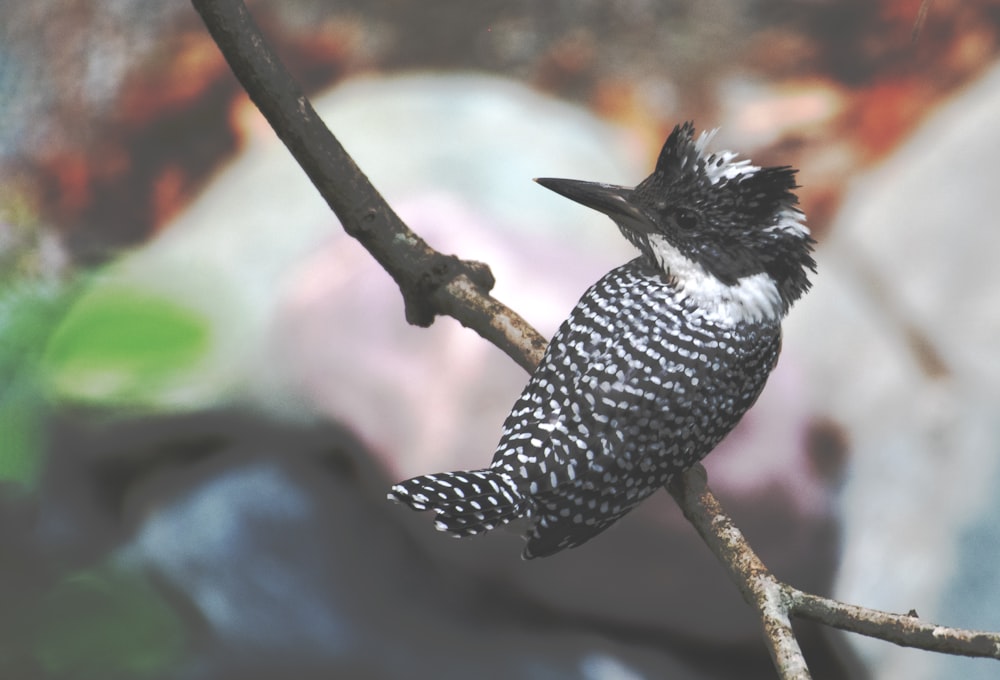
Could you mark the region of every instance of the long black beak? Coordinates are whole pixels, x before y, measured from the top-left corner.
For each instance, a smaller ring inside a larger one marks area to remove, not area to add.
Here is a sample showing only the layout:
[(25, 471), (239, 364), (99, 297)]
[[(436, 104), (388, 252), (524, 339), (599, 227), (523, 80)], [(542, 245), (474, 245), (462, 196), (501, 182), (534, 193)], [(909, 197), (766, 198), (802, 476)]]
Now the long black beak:
[(640, 232), (650, 232), (653, 228), (653, 224), (643, 211), (630, 200), (634, 189), (615, 185), (566, 179), (548, 178), (535, 178), (535, 182), (569, 199), (607, 215), (621, 226)]

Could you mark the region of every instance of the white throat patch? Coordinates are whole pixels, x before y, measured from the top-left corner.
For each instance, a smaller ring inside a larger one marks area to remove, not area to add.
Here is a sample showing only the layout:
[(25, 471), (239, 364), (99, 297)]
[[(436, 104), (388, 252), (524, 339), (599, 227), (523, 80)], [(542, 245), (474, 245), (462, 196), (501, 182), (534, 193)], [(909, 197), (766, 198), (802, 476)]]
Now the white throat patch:
[(726, 285), (695, 262), (686, 257), (662, 236), (654, 234), (649, 239), (653, 254), (665, 272), (676, 281), (677, 287), (702, 310), (707, 318), (725, 325), (734, 325), (743, 322), (779, 321), (784, 313), (784, 305), (777, 287), (772, 278), (764, 272), (741, 278), (735, 285)]

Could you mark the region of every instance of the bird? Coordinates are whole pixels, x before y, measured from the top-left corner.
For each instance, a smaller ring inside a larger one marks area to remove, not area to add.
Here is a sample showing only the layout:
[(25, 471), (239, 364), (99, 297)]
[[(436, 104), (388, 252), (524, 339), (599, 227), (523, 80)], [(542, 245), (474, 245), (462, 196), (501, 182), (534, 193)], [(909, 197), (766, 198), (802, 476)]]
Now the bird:
[(419, 511), (434, 510), (436, 528), (457, 537), (476, 535), (517, 520), (525, 525), (523, 559), (548, 556), (581, 545), (614, 524), (646, 498), (709, 454), (756, 401), (777, 361), (781, 345), (781, 322), (792, 304), (810, 289), (809, 272), (815, 273), (814, 244), (796, 195), (796, 170), (789, 166), (761, 167), (731, 151), (708, 152), (707, 147), (718, 130), (703, 132), (696, 138), (692, 121), (675, 126), (662, 147), (652, 174), (633, 188), (603, 183), (551, 178), (535, 179), (542, 186), (611, 218), (640, 254), (606, 274), (586, 291), (552, 338), (540, 362), (503, 424), (501, 437), (490, 465), (484, 469), (422, 475), (392, 486), (387, 498)]

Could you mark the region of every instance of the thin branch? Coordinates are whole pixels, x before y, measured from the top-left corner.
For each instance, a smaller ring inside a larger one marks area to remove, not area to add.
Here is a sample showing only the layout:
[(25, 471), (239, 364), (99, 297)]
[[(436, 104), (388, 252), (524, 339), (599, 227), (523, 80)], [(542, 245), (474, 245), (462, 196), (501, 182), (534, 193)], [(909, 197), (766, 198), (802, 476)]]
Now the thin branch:
[(790, 614), (843, 630), (887, 641), (902, 646), (955, 655), (1000, 659), (1000, 634), (991, 632), (968, 630), (944, 626), (921, 620), (915, 615), (895, 614), (844, 603), (801, 591), (785, 584), (790, 606)]
[(786, 634), (783, 617), (792, 615), (833, 627), (909, 647), (947, 654), (1000, 659), (1000, 633), (969, 630), (944, 626), (921, 620), (914, 615), (901, 615), (844, 603), (805, 592), (777, 580), (766, 568), (709, 490), (704, 470), (699, 464), (674, 480), (668, 488), (685, 515), (729, 573), (746, 601), (760, 612), (776, 666), (789, 672), (781, 678), (807, 678), (808, 672), (784, 664), (795, 649), (782, 637)]
[(708, 487), (705, 469), (699, 464), (673, 479), (668, 489), (688, 520), (692, 524), (715, 555), (725, 567), (747, 603), (756, 609), (761, 619), (769, 652), (782, 680), (805, 680), (811, 677), (788, 617), (788, 605), (780, 583), (770, 573), (751, 548), (743, 535), (723, 509)]
[(497, 346), (531, 374), (540, 362), (547, 345), (546, 339), (514, 311), (490, 296), (484, 294), (465, 277), (460, 277), (449, 282), (440, 296), (439, 309), (441, 313), (450, 315)]
[(922, 0), (911, 32), (911, 44), (915, 44), (918, 40), (920, 36), (927, 18), (927, 14), (932, 0)]
[(495, 281), (487, 265), (436, 252), (401, 220), (365, 176), (316, 113), (306, 95), (276, 57), (241, 0), (191, 0), (242, 86), (342, 223), (346, 232), (358, 240), (396, 281), (403, 295), (407, 322), (428, 327), (437, 314), (447, 313), (503, 350), (520, 365), (530, 371), (540, 358), (547, 342), (516, 313), (488, 295)]
[[(273, 54), (240, 0), (191, 0), (228, 62), (247, 92), (338, 217), (347, 232), (359, 240), (396, 281), (404, 297), (408, 322), (428, 326), (437, 314), (449, 314), (504, 351), (529, 372), (539, 363), (547, 341), (515, 312), (488, 295), (494, 280), (486, 265), (441, 254), (430, 247), (400, 220), (319, 118), (302, 91)], [(811, 677), (789, 621), (789, 614), (902, 645), (945, 653), (1000, 658), (1000, 634), (964, 630), (934, 625), (917, 619), (842, 603), (805, 593), (779, 581), (766, 568), (708, 488), (704, 469), (699, 465), (678, 476), (668, 488), (686, 516), (728, 572), (747, 602), (758, 612), (763, 624), (768, 648), (782, 679), (805, 679)]]

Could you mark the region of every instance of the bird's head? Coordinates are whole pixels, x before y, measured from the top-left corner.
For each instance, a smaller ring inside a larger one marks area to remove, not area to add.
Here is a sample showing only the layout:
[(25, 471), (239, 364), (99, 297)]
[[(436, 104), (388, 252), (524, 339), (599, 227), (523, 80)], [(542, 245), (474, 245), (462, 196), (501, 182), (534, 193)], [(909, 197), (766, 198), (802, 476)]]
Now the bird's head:
[(676, 126), (665, 142), (653, 173), (635, 188), (574, 180), (543, 178), (535, 180), (547, 188), (611, 217), (630, 241), (676, 285), (701, 304), (725, 310), (725, 314), (738, 320), (780, 317), (810, 287), (807, 270), (816, 271), (811, 253), (813, 241), (797, 206), (795, 170), (790, 167), (758, 167), (728, 151), (706, 153), (706, 147), (714, 132), (704, 133), (695, 141), (693, 123)]

